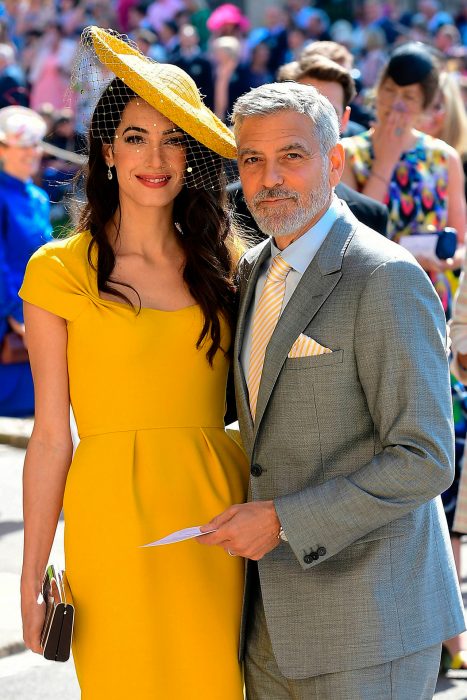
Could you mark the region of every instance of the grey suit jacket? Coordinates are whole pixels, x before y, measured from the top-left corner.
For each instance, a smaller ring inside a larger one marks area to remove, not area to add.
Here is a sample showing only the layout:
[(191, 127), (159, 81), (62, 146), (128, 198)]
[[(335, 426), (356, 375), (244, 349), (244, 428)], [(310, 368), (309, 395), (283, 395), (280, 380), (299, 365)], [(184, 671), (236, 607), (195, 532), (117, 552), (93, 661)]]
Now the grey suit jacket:
[[(443, 509), (438, 495), (452, 482), (454, 457), (452, 417), (444, 313), (426, 274), (405, 250), (360, 224), (343, 203), (343, 216), (337, 220), (280, 317), (267, 349), (258, 398), (256, 424), (252, 424), (245, 381), (239, 359), (246, 313), (253, 295), (259, 268), (268, 253), (266, 241), (249, 251), (240, 262), (240, 304), (234, 363), (239, 420), (243, 441), (251, 461), (250, 498), (273, 499), (289, 543), (283, 542), (258, 563), (266, 618), (276, 659), (284, 676), (296, 679), (383, 663), (433, 645), (464, 630), (463, 611)], [(304, 333), (332, 350), (331, 354), (291, 359), (286, 356), (299, 334)]]

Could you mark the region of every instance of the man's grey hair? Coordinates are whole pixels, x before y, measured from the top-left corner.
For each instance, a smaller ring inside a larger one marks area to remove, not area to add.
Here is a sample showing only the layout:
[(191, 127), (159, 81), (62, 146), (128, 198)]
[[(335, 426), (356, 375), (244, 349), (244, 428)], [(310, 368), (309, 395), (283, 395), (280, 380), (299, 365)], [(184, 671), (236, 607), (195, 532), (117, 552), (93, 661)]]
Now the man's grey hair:
[(323, 157), (327, 156), (331, 148), (339, 142), (339, 124), (335, 110), (331, 103), (312, 86), (289, 82), (266, 84), (251, 90), (237, 99), (233, 108), (232, 119), (234, 134), (238, 136), (239, 129), (244, 120), (249, 117), (268, 116), (284, 111), (292, 111), (307, 115), (312, 122), (314, 134), (320, 146), (320, 152)]

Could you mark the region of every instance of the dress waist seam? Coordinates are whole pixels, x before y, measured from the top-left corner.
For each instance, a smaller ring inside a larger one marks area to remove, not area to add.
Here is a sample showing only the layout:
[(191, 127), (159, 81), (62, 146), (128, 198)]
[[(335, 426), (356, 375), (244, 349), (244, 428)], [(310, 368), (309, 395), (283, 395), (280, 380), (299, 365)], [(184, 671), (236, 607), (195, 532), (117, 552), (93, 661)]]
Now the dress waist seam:
[(166, 430), (174, 430), (197, 429), (201, 430), (208, 429), (218, 429), (225, 430), (225, 425), (177, 425), (175, 426), (156, 426), (140, 428), (132, 428), (115, 430), (101, 431), (101, 430), (94, 432), (79, 433), (80, 440), (90, 437), (109, 434), (142, 432)]

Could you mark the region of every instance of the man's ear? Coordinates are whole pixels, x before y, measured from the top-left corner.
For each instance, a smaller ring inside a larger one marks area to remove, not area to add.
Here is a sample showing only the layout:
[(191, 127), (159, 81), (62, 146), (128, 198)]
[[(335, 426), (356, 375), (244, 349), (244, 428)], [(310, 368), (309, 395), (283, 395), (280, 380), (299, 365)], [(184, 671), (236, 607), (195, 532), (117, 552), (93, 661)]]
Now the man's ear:
[(348, 123), (350, 118), (351, 110), (351, 109), (348, 105), (345, 109), (342, 117), (340, 126), (341, 134), (344, 134), (347, 128)]
[(338, 143), (330, 150), (329, 155), (330, 166), (329, 175), (329, 182), (331, 187), (335, 187), (340, 181), (344, 169), (345, 159), (345, 152), (341, 143)]
[(104, 144), (102, 147), (102, 153), (104, 160), (106, 164), (107, 165), (111, 167), (114, 165), (113, 158), (113, 152), (112, 145), (110, 144)]

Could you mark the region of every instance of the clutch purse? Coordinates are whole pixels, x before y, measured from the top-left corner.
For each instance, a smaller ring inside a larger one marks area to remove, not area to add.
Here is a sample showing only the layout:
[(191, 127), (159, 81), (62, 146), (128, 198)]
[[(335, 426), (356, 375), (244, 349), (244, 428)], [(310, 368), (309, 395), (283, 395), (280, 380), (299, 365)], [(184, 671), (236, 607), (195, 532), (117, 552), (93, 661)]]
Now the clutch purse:
[(457, 230), (451, 227), (446, 227), (438, 232), (438, 240), (435, 252), (438, 258), (445, 260), (454, 256), (457, 246)]
[(50, 660), (64, 662), (68, 660), (70, 656), (74, 617), (74, 606), (66, 601), (66, 595), (63, 577), (64, 572), (55, 569), (54, 565), (49, 565), (45, 573), (42, 588), (42, 594), (46, 607), (46, 614), (40, 640), (44, 658)]
[(16, 333), (12, 331), (6, 333), (1, 344), (0, 351), (0, 364), (15, 364), (28, 362), (29, 360), (28, 352), (22, 338)]

